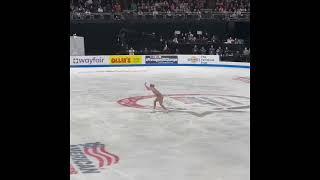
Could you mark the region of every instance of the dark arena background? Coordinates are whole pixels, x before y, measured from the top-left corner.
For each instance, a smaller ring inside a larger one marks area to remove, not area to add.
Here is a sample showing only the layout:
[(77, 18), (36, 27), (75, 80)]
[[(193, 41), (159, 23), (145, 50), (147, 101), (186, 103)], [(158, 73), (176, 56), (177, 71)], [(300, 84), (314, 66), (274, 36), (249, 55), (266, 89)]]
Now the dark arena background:
[[(79, 0), (70, 0), (70, 103), (71, 107), (70, 122), (70, 180), (95, 180), (226, 180), (250, 180), (250, 1), (246, 0)], [(159, 105), (159, 99), (163, 98), (163, 105), (166, 109)], [(154, 83), (156, 91), (149, 87)]]

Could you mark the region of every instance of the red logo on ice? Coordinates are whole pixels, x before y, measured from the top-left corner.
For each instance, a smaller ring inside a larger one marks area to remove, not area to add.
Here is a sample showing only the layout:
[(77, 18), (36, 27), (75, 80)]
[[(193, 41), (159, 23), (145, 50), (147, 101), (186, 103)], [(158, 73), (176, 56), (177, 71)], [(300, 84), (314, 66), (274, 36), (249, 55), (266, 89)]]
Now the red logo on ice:
[(70, 174), (78, 174), (78, 172), (80, 172), (84, 174), (89, 173), (100, 173), (100, 171), (106, 167), (119, 162), (119, 158), (118, 156), (114, 154), (109, 152), (105, 147), (105, 145), (98, 142), (94, 143), (90, 143), (75, 145), (71, 145), (70, 148), (70, 157), (73, 164), (70, 164)]

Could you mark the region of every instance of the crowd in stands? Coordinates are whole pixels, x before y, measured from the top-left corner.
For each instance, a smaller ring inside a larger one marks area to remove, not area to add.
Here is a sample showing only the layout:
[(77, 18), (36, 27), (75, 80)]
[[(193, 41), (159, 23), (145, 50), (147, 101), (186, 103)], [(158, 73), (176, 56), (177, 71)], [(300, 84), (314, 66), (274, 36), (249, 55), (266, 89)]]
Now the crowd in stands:
[(122, 54), (134, 51), (138, 54), (192, 54), (215, 55), (219, 55), (226, 60), (229, 57), (243, 57), (248, 59), (250, 55), (250, 45), (247, 40), (236, 38), (231, 37), (225, 38), (220, 38), (216, 35), (207, 33), (208, 32), (202, 33), (201, 31), (195, 32), (179, 32), (175, 31), (172, 36), (164, 37), (160, 34), (152, 33), (147, 36), (143, 38), (138, 38), (141, 40), (131, 40), (130, 42), (130, 37), (122, 38), (118, 37), (117, 42), (119, 49), (117, 53)]
[(122, 12), (122, 8), (120, 4), (119, 0), (70, 0), (70, 12), (77, 13), (95, 13), (112, 12), (117, 13)]
[[(140, 13), (147, 12), (157, 13), (160, 12), (165, 12), (169, 13), (174, 12), (199, 12), (200, 9), (208, 9), (208, 7), (205, 0), (128, 0), (128, 7), (124, 8), (121, 4), (119, 0), (70, 0), (70, 12), (77, 13), (99, 13), (108, 12), (119, 13), (124, 11), (122, 10), (129, 10)], [(213, 10), (217, 12), (250, 12), (250, 0), (217, 0)]]
[(217, 0), (216, 5), (214, 10), (217, 12), (240, 12), (238, 13), (245, 12), (250, 12), (250, 0)]
[(242, 40), (235, 38), (230, 37), (223, 42), (223, 39), (221, 42), (217, 36), (213, 34), (211, 35), (206, 32), (199, 31), (192, 33), (191, 31), (187, 32), (183, 32), (177, 31), (178, 32), (174, 32), (172, 36), (171, 35), (172, 40), (168, 40), (168, 41), (176, 44), (183, 43), (206, 43), (208, 42), (217, 43), (219, 42), (229, 44), (243, 44), (243, 40)]
[(138, 12), (185, 12), (195, 12), (206, 7), (205, 4), (205, 0), (196, 0), (198, 1), (190, 0), (152, 0), (148, 1), (144, 0), (132, 0), (128, 10), (130, 10)]

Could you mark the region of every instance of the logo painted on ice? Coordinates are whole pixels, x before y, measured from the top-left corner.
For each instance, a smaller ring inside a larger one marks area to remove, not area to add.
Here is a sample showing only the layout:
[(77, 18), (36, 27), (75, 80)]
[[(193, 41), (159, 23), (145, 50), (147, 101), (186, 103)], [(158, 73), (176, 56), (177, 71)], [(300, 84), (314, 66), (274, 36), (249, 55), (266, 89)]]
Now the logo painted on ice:
[(100, 173), (101, 170), (105, 169), (106, 166), (109, 166), (113, 164), (117, 164), (119, 161), (119, 157), (116, 155), (112, 154), (106, 150), (105, 145), (98, 142), (94, 143), (90, 143), (74, 145), (70, 145), (70, 157), (71, 161), (70, 166), (70, 175), (74, 174), (78, 174), (79, 172), (83, 174), (94, 173)]
[[(175, 112), (188, 113), (198, 117), (203, 117), (210, 114), (217, 112), (247, 112), (250, 108), (250, 98), (242, 96), (227, 95), (209, 94), (172, 94), (170, 95), (164, 95), (164, 105), (169, 108), (170, 112)], [(131, 97), (119, 100), (118, 103), (124, 106), (143, 109), (153, 109), (153, 102), (154, 94), (149, 96), (141, 96)], [(157, 110), (163, 110), (159, 107), (157, 107)]]

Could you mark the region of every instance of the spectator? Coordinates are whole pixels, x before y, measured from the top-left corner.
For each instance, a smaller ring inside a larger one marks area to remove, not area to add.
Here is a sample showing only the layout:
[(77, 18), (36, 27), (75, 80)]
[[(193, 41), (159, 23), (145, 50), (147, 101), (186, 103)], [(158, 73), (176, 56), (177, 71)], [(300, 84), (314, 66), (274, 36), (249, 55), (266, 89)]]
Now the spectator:
[(146, 3), (144, 7), (144, 12), (151, 12), (152, 14), (153, 10), (150, 6), (149, 8), (149, 5)]
[(137, 11), (137, 4), (133, 1), (135, 0), (132, 0), (132, 3), (130, 5), (130, 10), (135, 11)]
[(206, 53), (206, 48), (205, 50), (204, 46), (202, 46), (201, 50), (200, 50), (202, 55), (205, 55)]
[(244, 57), (245, 56), (249, 56), (250, 54), (250, 52), (246, 46), (243, 52)]
[(240, 56), (240, 52), (237, 50), (234, 55), (235, 59), (239, 59)]
[(135, 50), (131, 47), (129, 51), (129, 55), (134, 55)]
[(238, 44), (243, 44), (244, 42), (244, 40), (242, 39), (236, 39), (238, 40)]
[(164, 53), (168, 53), (169, 51), (168, 45), (166, 43), (163, 50)]
[(88, 8), (87, 10), (86, 8), (85, 13), (86, 15), (90, 15), (91, 13)]
[(182, 40), (183, 43), (186, 43), (187, 41), (186, 37), (184, 36)]
[(236, 37), (234, 40), (234, 44), (240, 44), (240, 42)]
[(178, 40), (176, 36), (173, 40), (173, 44), (174, 43), (178, 44)]
[(153, 16), (159, 15), (158, 14), (158, 12), (155, 7), (153, 11)]
[(229, 47), (225, 47), (224, 56), (232, 56), (232, 55), (229, 49), (227, 48)]
[(175, 12), (175, 8), (176, 10), (174, 3), (172, 3), (170, 7), (170, 11)]
[(181, 11), (178, 5), (176, 5), (175, 8), (174, 12), (177, 13)]
[(147, 48), (144, 49), (144, 54), (147, 55), (149, 54), (149, 52)]
[(192, 34), (190, 32), (185, 34), (187, 40), (190, 40), (192, 36)]
[(99, 6), (98, 11), (99, 13), (103, 13), (103, 10), (101, 6)]
[(235, 41), (231, 38), (233, 37), (229, 37), (225, 43), (227, 44), (231, 44)]
[(201, 17), (201, 12), (199, 8), (196, 12), (197, 12), (197, 15), (200, 20)]
[(236, 62), (238, 60), (242, 61), (244, 60), (241, 60), (240, 56), (241, 57), (240, 51), (237, 50), (234, 54), (234, 58)]
[(175, 54), (180, 54), (180, 52), (178, 48), (177, 49), (176, 47)]
[(241, 16), (242, 12), (242, 9), (238, 9), (236, 12), (237, 17)]
[(216, 12), (220, 12), (220, 7), (218, 6), (216, 6), (214, 10)]
[(193, 51), (192, 49), (193, 54), (198, 54), (198, 50), (199, 51), (197, 47), (197, 45), (194, 45)]
[(185, 11), (187, 14), (191, 14), (191, 10), (188, 8), (187, 7)]
[(70, 12), (73, 12), (75, 8), (71, 3), (70, 8)]
[(212, 35), (211, 41), (215, 43), (217, 41), (217, 37), (214, 35)]
[(248, 48), (246, 46), (243, 52), (243, 56), (244, 54), (245, 60), (246, 62), (250, 62), (250, 49), (246, 49)]
[(180, 33), (182, 34), (178, 35), (178, 37), (183, 38), (184, 37), (184, 33)]
[[(188, 3), (184, 2), (185, 3), (180, 3), (180, 8), (182, 11), (186, 11), (189, 7), (188, 8)], [(178, 2), (178, 4), (179, 4), (179, 3)]]
[(211, 55), (215, 55), (216, 53), (214, 48), (212, 44), (211, 47), (209, 49), (209, 54)]
[(193, 39), (193, 35), (190, 31), (189, 33), (188, 38), (189, 41), (193, 41), (194, 37)]
[(113, 12), (118, 13), (120, 13), (122, 11), (121, 6), (119, 3), (116, 3), (113, 8)]
[(79, 11), (75, 11), (75, 18), (77, 19), (81, 19), (81, 17), (82, 17), (80, 12)]
[(234, 12), (231, 14), (231, 18), (237, 18), (237, 14), (238, 13)]
[(202, 40), (204, 43), (207, 42), (208, 38), (206, 36), (202, 36)]
[(221, 46), (218, 46), (220, 47), (216, 50), (216, 54), (220, 56), (222, 56), (223, 51), (222, 50)]
[(191, 38), (192, 43), (193, 42), (197, 42), (195, 41), (197, 40), (195, 36)]
[(152, 40), (154, 41), (156, 38), (156, 33), (154, 32), (152, 32), (151, 37)]
[(207, 38), (209, 38), (209, 36), (207, 32), (205, 32), (203, 36)]
[(92, 0), (88, 0), (85, 2), (85, 6), (88, 7), (92, 5), (93, 3), (93, 1)]
[(104, 12), (111, 12), (112, 10), (112, 4), (108, 2), (109, 3), (106, 3)]
[(85, 12), (85, 8), (84, 10), (83, 6), (80, 5), (79, 9), (78, 10), (79, 13), (84, 13)]

